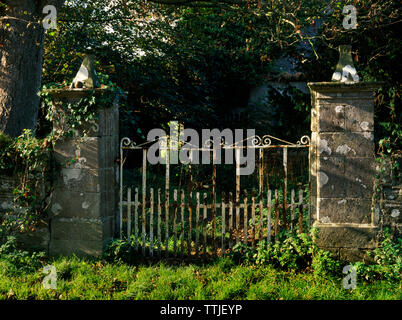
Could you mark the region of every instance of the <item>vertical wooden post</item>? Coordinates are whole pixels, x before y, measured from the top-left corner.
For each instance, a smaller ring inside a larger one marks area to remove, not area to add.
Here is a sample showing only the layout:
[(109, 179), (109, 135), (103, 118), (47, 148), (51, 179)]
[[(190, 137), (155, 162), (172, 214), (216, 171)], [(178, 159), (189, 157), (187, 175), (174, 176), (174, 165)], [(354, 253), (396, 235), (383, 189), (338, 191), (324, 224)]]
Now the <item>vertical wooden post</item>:
[(139, 200), (139, 193), (138, 188), (135, 188), (135, 201), (134, 208), (135, 210), (134, 221), (135, 219), (134, 224), (135, 242), (135, 251), (138, 251), (138, 216)]
[(169, 154), (168, 141), (166, 137), (165, 141), (166, 145), (166, 155), (165, 153), (166, 161), (166, 169), (165, 180), (166, 178), (165, 187), (165, 229), (166, 227), (165, 234), (165, 241), (166, 251), (165, 253), (167, 259), (169, 255), (169, 247), (168, 249), (169, 243), (169, 213), (170, 209), (169, 204), (169, 178), (170, 174), (169, 169)]
[(278, 234), (278, 230), (279, 216), (279, 200), (278, 191), (276, 188), (275, 193), (275, 217), (274, 228), (274, 232), (275, 240)]
[(244, 190), (244, 238), (243, 240), (245, 245), (249, 244), (248, 243), (248, 206), (247, 202), (248, 202), (247, 194), (247, 190)]
[(295, 221), (294, 222), (295, 217), (295, 192), (293, 188), (291, 191), (291, 229), (293, 232)]
[(180, 238), (181, 252), (181, 256), (184, 257), (184, 219), (185, 201), (185, 194), (183, 188), (181, 191), (181, 201), (180, 205), (181, 219), (181, 233)]
[(146, 245), (146, 194), (146, 188), (147, 168), (147, 150), (143, 148), (143, 162), (142, 183), (142, 253), (145, 257)]
[(253, 188), (252, 193), (252, 199), (251, 197), (252, 202), (252, 206), (251, 210), (252, 218), (251, 235), (252, 239), (252, 248), (255, 248), (255, 191)]
[(203, 252), (204, 258), (206, 258), (207, 240), (207, 228), (206, 230), (207, 222), (207, 195), (208, 194), (204, 193), (204, 197), (203, 214), (203, 239), (204, 237)]
[(158, 223), (157, 228), (158, 246), (158, 257), (162, 256), (161, 255), (161, 210), (161, 190), (162, 189), (158, 188)]
[(271, 211), (272, 207), (271, 202), (271, 196), (272, 198), (271, 190), (268, 189), (267, 202), (267, 211), (268, 209), (267, 216), (267, 239), (268, 245), (271, 241)]
[(236, 210), (236, 244), (239, 243), (240, 223), (240, 149), (236, 147), (235, 149), (236, 155), (235, 159), (236, 163), (236, 200), (235, 198), (236, 204), (235, 202)]
[(233, 195), (231, 191), (229, 194), (229, 246), (230, 250), (232, 249), (233, 245)]
[(303, 191), (300, 187), (299, 192), (299, 233), (303, 233)]
[(119, 220), (120, 218), (119, 224), (120, 238), (124, 237), (123, 236), (123, 166), (124, 162), (123, 157), (123, 152), (122, 145), (120, 145), (120, 182), (120, 190), (119, 194), (120, 198), (119, 215)]
[(196, 194), (196, 244), (195, 242), (196, 250), (196, 256), (200, 255), (199, 254), (199, 224), (200, 206), (200, 195), (198, 191)]
[(283, 149), (283, 160), (284, 178), (283, 197), (283, 216), (284, 228), (287, 229), (287, 177), (288, 173), (287, 166), (287, 157), (288, 151), (286, 147), (284, 148)]
[(217, 249), (216, 244), (216, 193), (216, 150), (214, 146), (213, 153), (213, 165), (212, 186), (212, 215), (213, 219), (212, 238), (213, 243), (212, 244), (212, 250), (213, 254), (215, 254)]
[(259, 223), (258, 240), (260, 241), (262, 240), (263, 224), (263, 148), (260, 148), (259, 151), (259, 213), (260, 211), (259, 219)]
[(153, 257), (154, 235), (153, 232), (154, 208), (154, 189), (152, 188), (150, 188), (150, 256)]
[(174, 255), (176, 258), (177, 254), (177, 227), (176, 223), (177, 219), (177, 209), (178, 211), (177, 200), (178, 196), (177, 193), (177, 189), (174, 189), (173, 206), (173, 212), (174, 210), (173, 219), (173, 232), (174, 242), (173, 247)]
[(131, 188), (128, 188), (127, 193), (127, 238), (129, 241), (131, 234), (131, 214)]
[(226, 225), (226, 215), (225, 210), (226, 212), (226, 206), (225, 202), (226, 198), (225, 192), (222, 192), (221, 208), (222, 220), (221, 240), (221, 248), (222, 256), (224, 256), (225, 252), (225, 243)]
[(188, 219), (189, 224), (188, 227), (188, 244), (187, 242), (188, 248), (188, 255), (191, 256), (192, 238), (192, 221), (193, 201), (193, 195), (192, 191), (193, 187), (192, 168), (191, 160), (192, 158), (192, 153), (190, 153), (189, 175), (189, 197), (188, 204), (189, 202), (188, 209), (189, 214)]

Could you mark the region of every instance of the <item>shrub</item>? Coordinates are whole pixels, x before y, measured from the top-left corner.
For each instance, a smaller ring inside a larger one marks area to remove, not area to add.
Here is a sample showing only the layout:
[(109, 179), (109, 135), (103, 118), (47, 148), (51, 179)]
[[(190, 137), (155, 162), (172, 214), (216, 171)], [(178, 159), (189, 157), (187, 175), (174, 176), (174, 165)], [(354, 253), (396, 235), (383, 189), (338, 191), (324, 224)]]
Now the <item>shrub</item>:
[(15, 275), (21, 273), (27, 273), (35, 271), (43, 265), (43, 261), (46, 255), (45, 252), (30, 252), (17, 249), (17, 242), (15, 237), (9, 235), (6, 242), (0, 246), (0, 260), (2, 263), (2, 271), (8, 275)]
[(300, 270), (311, 269), (316, 273), (320, 275), (327, 275), (339, 273), (340, 268), (340, 262), (334, 259), (331, 253), (320, 249), (315, 245), (313, 241), (315, 234), (315, 229), (312, 229), (311, 234), (302, 233), (294, 234), (287, 231), (281, 233), (276, 240), (268, 245), (266, 241), (260, 241), (254, 250), (241, 243), (235, 245), (231, 254), (231, 258), (238, 263), (261, 264), (268, 264), (280, 269), (300, 271)]
[(369, 251), (366, 253), (374, 258), (375, 264), (369, 265), (362, 262), (358, 262), (354, 264), (356, 268), (358, 276), (368, 281), (372, 281), (377, 279), (381, 279), (391, 281), (400, 281), (402, 274), (402, 254), (401, 250), (402, 246), (402, 238), (392, 238), (390, 231), (387, 227), (384, 231), (381, 246), (371, 252)]

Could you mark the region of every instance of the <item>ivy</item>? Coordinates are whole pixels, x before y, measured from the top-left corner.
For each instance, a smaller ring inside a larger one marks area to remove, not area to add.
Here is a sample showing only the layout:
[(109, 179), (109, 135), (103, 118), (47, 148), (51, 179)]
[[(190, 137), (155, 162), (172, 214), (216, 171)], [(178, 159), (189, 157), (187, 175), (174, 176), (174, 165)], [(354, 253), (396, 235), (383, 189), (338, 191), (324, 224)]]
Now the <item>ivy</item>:
[(17, 184), (13, 191), (13, 208), (5, 209), (3, 213), (0, 217), (0, 237), (16, 233), (35, 230), (40, 221), (45, 218), (45, 214), (47, 203), (45, 200), (51, 192), (51, 186), (56, 172), (56, 168), (52, 150), (52, 144), (47, 138), (43, 139), (37, 139), (30, 130), (25, 130), (23, 134), (13, 139), (4, 134), (0, 134), (0, 175), (13, 177)]
[(41, 222), (46, 219), (46, 211), (50, 201), (53, 189), (53, 184), (59, 169), (54, 157), (53, 147), (59, 140), (79, 136), (87, 136), (90, 127), (97, 125), (99, 108), (111, 106), (117, 94), (122, 94), (122, 90), (102, 76), (103, 83), (107, 83), (107, 87), (103, 84), (103, 90), (90, 90), (88, 95), (74, 102), (67, 103), (61, 99), (55, 107), (55, 100), (52, 96), (52, 92), (67, 89), (67, 83), (55, 84), (44, 86), (40, 93), (42, 104), (42, 111), (50, 129), (41, 139), (30, 130), (26, 130), (19, 137), (13, 138), (0, 133), (0, 175), (10, 176), (17, 182), (13, 192), (13, 208), (5, 209), (0, 216), (0, 238), (13, 234), (29, 231), (34, 231)]

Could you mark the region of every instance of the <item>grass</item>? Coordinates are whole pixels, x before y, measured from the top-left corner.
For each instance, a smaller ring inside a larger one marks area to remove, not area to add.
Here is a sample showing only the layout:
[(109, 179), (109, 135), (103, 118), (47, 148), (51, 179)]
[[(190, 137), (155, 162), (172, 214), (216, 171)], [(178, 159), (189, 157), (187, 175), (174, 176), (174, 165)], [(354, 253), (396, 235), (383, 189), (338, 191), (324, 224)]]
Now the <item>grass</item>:
[[(348, 299), (371, 300), (402, 300), (402, 281), (393, 282), (379, 281), (369, 283), (357, 278), (357, 289), (351, 290), (342, 289), (342, 275), (326, 277), (309, 272), (290, 272), (278, 270), (268, 265), (236, 265), (231, 259), (223, 258), (206, 265), (185, 264), (173, 266), (165, 263), (133, 265), (109, 262), (99, 259), (81, 259), (76, 257), (68, 258), (64, 257), (41, 261), (40, 265), (32, 264), (25, 268), (17, 268), (8, 260), (0, 259), (0, 299), (42, 299), (79, 300), (137, 299), (141, 300), (156, 299), (162, 300), (169, 299), (201, 300), (206, 299), (219, 300), (223, 299), (260, 300), (324, 299), (339, 300)], [(57, 289), (44, 289), (42, 283), (44, 276), (42, 267), (48, 264), (54, 265), (57, 271)]]

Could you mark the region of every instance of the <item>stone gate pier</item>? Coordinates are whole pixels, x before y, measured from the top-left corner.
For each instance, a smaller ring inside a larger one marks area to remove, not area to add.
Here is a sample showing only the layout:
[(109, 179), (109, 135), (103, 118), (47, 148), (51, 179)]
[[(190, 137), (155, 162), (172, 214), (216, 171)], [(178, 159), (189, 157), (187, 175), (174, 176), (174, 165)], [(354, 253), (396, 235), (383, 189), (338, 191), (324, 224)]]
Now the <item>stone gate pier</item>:
[(312, 185), (311, 206), (315, 222), (314, 226), (319, 229), (317, 243), (320, 247), (333, 252), (342, 260), (354, 261), (361, 260), (368, 249), (372, 249), (378, 246), (379, 213), (373, 210), (373, 193), (375, 174), (374, 115), (374, 92), (379, 86), (375, 83), (358, 83), (322, 82), (307, 84), (311, 92), (312, 101), (311, 120), (311, 164), (310, 169)]
[[(117, 205), (118, 167), (115, 161), (119, 153), (119, 126), (118, 95), (106, 89), (66, 89), (49, 90), (56, 113), (63, 119), (64, 108), (66, 104), (75, 102), (95, 92), (95, 96), (106, 95), (113, 95), (111, 105), (97, 107), (97, 120), (75, 129), (74, 137), (63, 138), (56, 143), (54, 150), (56, 160), (61, 168), (60, 173), (55, 185), (50, 207), (50, 236), (49, 255), (68, 255), (75, 254), (83, 256), (98, 256), (102, 254), (105, 244), (114, 236), (114, 222)], [(63, 120), (54, 122), (54, 128), (64, 125)]]

